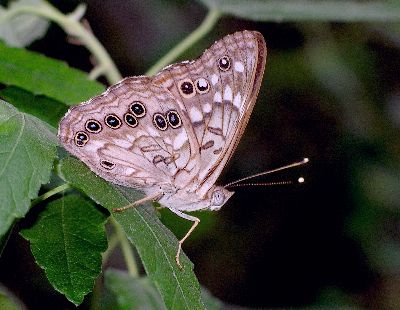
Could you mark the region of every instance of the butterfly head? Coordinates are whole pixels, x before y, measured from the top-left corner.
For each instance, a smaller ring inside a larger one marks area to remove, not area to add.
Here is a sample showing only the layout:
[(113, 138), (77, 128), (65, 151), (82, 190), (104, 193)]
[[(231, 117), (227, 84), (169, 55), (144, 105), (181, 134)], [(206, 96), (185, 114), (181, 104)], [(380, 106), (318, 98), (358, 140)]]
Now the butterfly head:
[(229, 191), (223, 187), (219, 186), (216, 186), (213, 190), (211, 195), (209, 209), (212, 211), (218, 211), (227, 201), (234, 193)]

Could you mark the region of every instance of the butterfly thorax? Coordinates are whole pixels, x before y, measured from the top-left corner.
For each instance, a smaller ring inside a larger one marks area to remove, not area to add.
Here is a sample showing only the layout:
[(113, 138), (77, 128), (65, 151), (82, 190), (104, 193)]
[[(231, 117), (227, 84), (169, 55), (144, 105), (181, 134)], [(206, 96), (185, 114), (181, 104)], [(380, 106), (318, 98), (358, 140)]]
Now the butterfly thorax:
[(159, 201), (161, 205), (171, 209), (176, 209), (182, 211), (188, 211), (207, 210), (216, 211), (220, 209), (233, 194), (233, 193), (220, 186), (213, 186), (205, 195), (201, 196), (195, 191), (189, 191), (186, 189), (179, 189), (174, 192), (165, 192), (161, 199)]

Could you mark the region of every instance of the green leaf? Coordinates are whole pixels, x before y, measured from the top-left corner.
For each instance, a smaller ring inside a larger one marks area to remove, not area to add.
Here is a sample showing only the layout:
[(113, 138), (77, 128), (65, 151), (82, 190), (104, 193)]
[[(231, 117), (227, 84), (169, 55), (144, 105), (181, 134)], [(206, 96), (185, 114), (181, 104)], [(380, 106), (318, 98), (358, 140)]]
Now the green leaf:
[(51, 125), (56, 128), (57, 128), (60, 120), (65, 114), (69, 108), (65, 104), (44, 96), (36, 96), (33, 94), (20, 88), (12, 86), (9, 86), (4, 89), (0, 90), (0, 97), (14, 106), (20, 111), (35, 116)]
[(49, 129), (47, 125), (35, 117), (20, 112), (11, 105), (4, 101), (0, 100), (0, 209), (0, 236), (4, 235), (8, 230), (16, 218), (21, 218), (26, 214), (30, 205), (30, 200), (36, 198), (41, 185), (49, 181), (54, 159), (56, 158), (56, 149), (57, 141), (55, 136)]
[(204, 4), (211, 9), (215, 9), (225, 14), (232, 15), (243, 18), (259, 21), (288, 22), (297, 21), (317, 21), (366, 22), (377, 22), (400, 21), (400, 6), (394, 2), (386, 1), (348, 1), (344, 0), (340, 1), (325, 1), (305, 0), (301, 1), (295, 0), (245, 0), (199, 0)]
[(96, 95), (100, 93), (104, 90), (104, 86), (98, 82), (89, 80), (86, 74), (78, 70), (69, 67), (64, 63), (24, 49), (12, 48), (0, 43), (0, 83), (17, 86), (30, 92), (36, 95), (44, 95), (69, 105), (76, 104)]
[(21, 14), (12, 18), (4, 20), (5, 15), (11, 11), (27, 5), (40, 5), (44, 0), (17, 0), (10, 3), (7, 9), (0, 6), (0, 39), (2, 39), (9, 45), (17, 47), (23, 47), (28, 45), (34, 41), (43, 37), (47, 31), (50, 23), (45, 19), (36, 15), (28, 14)]
[(115, 302), (112, 308), (115, 309), (127, 310), (134, 309), (147, 309), (162, 310), (166, 308), (159, 294), (148, 278), (133, 278), (126, 272), (115, 270), (107, 270), (105, 273), (105, 287), (111, 294)]
[(136, 247), (149, 277), (153, 282), (160, 293), (168, 309), (204, 309), (201, 301), (200, 286), (193, 272), (193, 265), (185, 255), (181, 255), (181, 262), (184, 267), (182, 271), (175, 262), (175, 256), (179, 240), (158, 220), (153, 208), (142, 206), (130, 209), (122, 213), (113, 213), (111, 209), (124, 206), (139, 198), (136, 192), (118, 186), (112, 185), (90, 171), (88, 167), (78, 160), (71, 158), (67, 158), (60, 163), (61, 171), (65, 179), (84, 192), (96, 202), (107, 208), (123, 228), (128, 238)]
[(45, 271), (47, 277), (56, 290), (66, 295), (69, 300), (78, 306), (83, 300), (84, 296), (93, 289), (94, 283), (101, 270), (102, 260), (101, 253), (107, 249), (107, 240), (104, 227), (106, 216), (91, 204), (79, 196), (75, 195), (68, 195), (48, 204), (40, 214), (38, 219), (32, 227), (21, 232), (22, 236), (30, 241), (31, 250), (37, 262)]

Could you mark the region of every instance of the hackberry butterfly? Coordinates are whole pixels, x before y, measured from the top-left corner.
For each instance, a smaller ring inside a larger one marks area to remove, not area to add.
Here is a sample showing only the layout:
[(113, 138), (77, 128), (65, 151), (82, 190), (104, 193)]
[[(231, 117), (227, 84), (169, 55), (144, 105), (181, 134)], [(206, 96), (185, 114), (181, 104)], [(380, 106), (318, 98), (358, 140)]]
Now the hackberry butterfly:
[(166, 67), (153, 77), (140, 76), (127, 78), (109, 88), (106, 92), (70, 109), (60, 123), (58, 136), (64, 147), (71, 153), (87, 164), (90, 169), (108, 181), (125, 186), (139, 189), (145, 193), (146, 197), (124, 208), (116, 209), (121, 211), (149, 200), (155, 200), (179, 216), (193, 222), (192, 227), (180, 241), (175, 260), (180, 267), (179, 257), (182, 244), (199, 223), (199, 219), (183, 212), (206, 209), (218, 211), (233, 194), (224, 187), (216, 186), (215, 182), (236, 148), (247, 124), (258, 94), (265, 66), (267, 52), (264, 39), (260, 33), (252, 31), (241, 31), (227, 36), (216, 42), (196, 60), (183, 62)]

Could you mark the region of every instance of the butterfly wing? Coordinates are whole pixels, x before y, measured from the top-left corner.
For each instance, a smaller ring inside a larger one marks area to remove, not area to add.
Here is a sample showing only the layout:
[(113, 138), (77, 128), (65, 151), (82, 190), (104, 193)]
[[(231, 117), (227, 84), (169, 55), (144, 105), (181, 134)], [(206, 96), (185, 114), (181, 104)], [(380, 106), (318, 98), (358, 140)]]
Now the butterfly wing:
[[(186, 129), (182, 124), (179, 110), (176, 106), (175, 99), (168, 91), (151, 83), (150, 79), (146, 77), (134, 77), (125, 79), (119, 83), (111, 87), (104, 93), (72, 108), (61, 121), (59, 128), (59, 139), (67, 150), (87, 164), (91, 170), (105, 179), (114, 183), (147, 191), (163, 189), (168, 191), (173, 189), (174, 180), (182, 175), (182, 169), (191, 162), (197, 162), (197, 146), (190, 143)], [(191, 164), (194, 170), (195, 165)]]
[(222, 170), (234, 151), (247, 124), (258, 94), (265, 66), (267, 52), (264, 38), (260, 33), (251, 31), (243, 31), (226, 36), (212, 45), (199, 59), (189, 62), (185, 62), (167, 67), (153, 78), (153, 83), (163, 87), (173, 94), (186, 118), (190, 121), (191, 125), (188, 131), (192, 131), (199, 147), (200, 158), (196, 184), (196, 191), (201, 197), (214, 185)]

